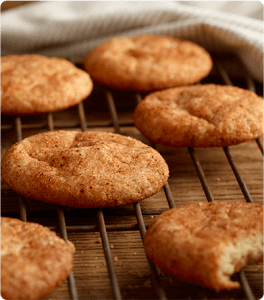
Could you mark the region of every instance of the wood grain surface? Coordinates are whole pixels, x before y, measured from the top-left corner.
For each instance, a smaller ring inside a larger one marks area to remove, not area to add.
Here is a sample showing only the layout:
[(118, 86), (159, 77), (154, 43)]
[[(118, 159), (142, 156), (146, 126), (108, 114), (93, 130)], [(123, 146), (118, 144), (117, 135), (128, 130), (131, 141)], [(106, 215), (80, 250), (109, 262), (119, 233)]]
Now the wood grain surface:
[[(103, 209), (104, 218), (112, 260), (122, 299), (159, 299), (144, 250), (133, 204), (119, 207)], [(74, 257), (74, 267), (73, 272), (79, 299), (114, 299), (111, 283), (98, 226), (96, 209), (81, 209), (64, 207), (64, 211), (69, 241), (74, 243), (76, 250)], [(176, 148), (157, 145), (157, 150), (162, 154), (169, 166), (170, 172), (168, 183), (176, 206), (207, 201), (205, 194), (189, 152), (188, 148)], [(235, 201), (246, 201), (244, 196), (228, 161), (223, 148), (194, 149), (214, 200)], [(238, 170), (252, 198), (255, 203), (263, 203), (263, 156), (256, 142), (252, 141), (235, 146), (228, 147)], [(168, 299), (247, 299), (242, 289), (217, 293), (205, 288), (181, 281), (158, 270), (159, 279)], [(95, 86), (92, 95), (84, 101), (87, 130), (102, 130), (114, 132), (112, 122), (105, 99), (105, 95), (101, 86)], [(133, 113), (136, 103), (134, 94), (117, 91), (113, 91), (121, 133), (140, 139), (145, 141), (133, 124)], [(28, 220), (39, 223), (59, 232), (56, 206), (31, 199), (25, 199)], [(169, 209), (165, 193), (162, 188), (159, 193), (139, 203), (146, 227), (150, 225), (156, 216)], [(77, 107), (53, 113), (54, 129), (80, 129), (80, 122)], [(2, 216), (19, 217), (19, 197), (2, 181)], [(48, 130), (47, 115), (21, 117), (23, 138), (41, 132)], [(244, 267), (245, 274), (255, 297), (259, 300), (263, 295), (263, 274), (262, 265)], [(2, 116), (2, 156), (16, 140), (15, 116)], [(71, 299), (67, 280), (63, 285), (44, 299)], [(220, 76), (207, 78), (206, 82), (221, 82)], [(235, 78), (234, 83), (241, 86), (245, 86), (245, 81)], [(262, 94), (262, 86), (256, 83), (257, 93)], [(238, 280), (238, 274), (234, 274), (234, 279)]]
[[(109, 229), (108, 236), (114, 268), (122, 295), (123, 299), (157, 299), (155, 289), (139, 231), (133, 205), (127, 205), (122, 207), (103, 209), (106, 225)], [(69, 227), (68, 238), (76, 246), (74, 272), (79, 299), (114, 299), (102, 245), (99, 234), (96, 213), (94, 209), (87, 209), (65, 208), (66, 225)], [(157, 150), (162, 154), (169, 166), (170, 170), (169, 184), (176, 206), (197, 202), (207, 201), (204, 192), (187, 148), (174, 148), (157, 145)], [(211, 192), (215, 200), (233, 201), (237, 200), (246, 201), (222, 148), (197, 149), (195, 151)], [(233, 146), (229, 148), (238, 169), (255, 203), (263, 203), (264, 160), (262, 154), (255, 141)], [(207, 289), (180, 281), (176, 278), (160, 272), (160, 281), (169, 299), (246, 299), (242, 289), (226, 292), (216, 293)], [(98, 130), (113, 131), (112, 121), (108, 111), (103, 92), (100, 87), (95, 86), (94, 92), (84, 103), (88, 130)], [(143, 139), (133, 124), (132, 114), (136, 104), (134, 95), (117, 91), (113, 93), (117, 108), (121, 133)], [(57, 230), (58, 221), (55, 206), (30, 199), (26, 199), (28, 221), (36, 222)], [(155, 195), (140, 202), (144, 221), (147, 227), (153, 221), (156, 216), (169, 208), (165, 194), (163, 190)], [(1, 185), (1, 212), (3, 216), (19, 217), (19, 198), (17, 194), (10, 190), (6, 184)], [(53, 114), (55, 129), (76, 129), (80, 128), (77, 106), (73, 108)], [(23, 138), (39, 132), (48, 130), (47, 123), (47, 115), (21, 117)], [(9, 116), (2, 116), (2, 123), (1, 138), (2, 146), (1, 157), (10, 146), (16, 142), (15, 117)], [(245, 267), (245, 273), (257, 299), (261, 299), (263, 284), (263, 270), (262, 265)], [(68, 284), (66, 282), (45, 299), (70, 299)], [(111, 226), (121, 225), (135, 229), (127, 230), (111, 230)], [(90, 226), (88, 231), (73, 230), (77, 225), (84, 226)], [(215, 77), (207, 80), (215, 81)]]

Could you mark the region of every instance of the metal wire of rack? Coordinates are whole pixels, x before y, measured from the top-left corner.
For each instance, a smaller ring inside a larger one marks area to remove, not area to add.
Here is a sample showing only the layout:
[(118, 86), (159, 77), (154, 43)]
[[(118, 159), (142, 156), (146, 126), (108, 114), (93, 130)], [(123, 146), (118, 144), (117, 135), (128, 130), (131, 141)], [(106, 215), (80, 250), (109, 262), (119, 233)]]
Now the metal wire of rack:
[[(72, 226), (66, 224), (64, 213), (65, 207), (57, 206), (58, 227), (52, 225), (50, 230), (55, 230), (59, 229), (60, 236), (67, 242), (67, 232), (77, 231), (84, 232), (92, 232), (99, 231), (101, 236), (102, 244), (113, 294), (113, 299), (117, 300), (122, 299), (122, 294), (120, 289), (113, 262), (110, 245), (108, 239), (108, 232), (113, 231), (139, 230), (142, 241), (143, 243), (145, 233), (149, 224), (145, 224), (140, 204), (137, 201), (133, 206), (137, 222), (137, 225), (124, 224), (106, 225), (103, 209), (100, 208), (96, 209), (97, 224), (89, 225)], [(208, 201), (214, 201), (212, 194), (202, 167), (197, 155), (195, 149), (189, 147), (188, 151), (207, 200)], [(237, 168), (231, 153), (228, 147), (224, 147), (223, 150), (232, 169), (246, 201), (253, 203), (252, 198)], [(118, 114), (112, 92), (108, 88), (104, 88), (105, 97), (114, 130), (117, 133), (122, 134), (118, 118)], [(160, 281), (159, 275), (155, 266), (148, 260), (150, 270), (152, 275), (153, 285), (155, 288), (158, 299), (165, 300), (167, 299), (166, 293)], [(254, 300), (255, 298), (251, 288), (243, 271), (240, 271), (239, 276), (240, 282), (247, 300)], [(71, 299), (75, 300), (79, 299), (77, 288), (75, 282), (74, 274), (72, 272), (68, 278), (68, 282)], [(78, 112), (80, 123), (80, 130), (87, 131), (86, 113), (82, 102), (78, 106)], [(27, 211), (25, 197), (18, 195), (19, 199), (20, 217), (22, 221), (27, 221)], [(167, 200), (169, 209), (176, 206), (168, 182), (167, 182), (163, 189)], [(14, 129), (15, 128), (17, 141), (21, 141), (23, 137), (21, 118), (18, 115), (15, 119)], [(224, 68), (216, 62), (217, 69), (221, 77), (225, 84), (232, 85), (232, 82)], [(52, 112), (47, 115), (47, 129), (51, 131), (55, 129)], [(251, 90), (255, 91), (254, 83), (251, 77), (247, 73), (247, 88)], [(136, 102), (139, 103), (142, 99), (141, 93), (135, 93)], [(259, 138), (256, 142), (261, 152), (263, 153), (263, 146)], [(156, 144), (150, 143), (153, 148), (156, 148)]]

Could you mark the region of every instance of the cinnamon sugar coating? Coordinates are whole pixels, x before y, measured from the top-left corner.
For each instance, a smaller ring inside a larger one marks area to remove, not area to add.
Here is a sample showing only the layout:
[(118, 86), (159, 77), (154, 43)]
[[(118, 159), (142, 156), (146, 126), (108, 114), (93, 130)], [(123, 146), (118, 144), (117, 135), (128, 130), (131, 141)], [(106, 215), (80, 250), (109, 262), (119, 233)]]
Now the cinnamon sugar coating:
[(89, 75), (84, 71), (76, 67), (69, 61), (65, 59), (54, 57), (47, 57), (39, 55), (26, 55), (17, 55), (5, 56), (1, 58), (1, 110), (3, 114), (18, 114), (23, 115), (32, 114), (47, 113), (65, 109), (77, 104), (90, 95), (93, 85)]
[(121, 205), (135, 202), (147, 198), (159, 191), (166, 183), (169, 173), (167, 164), (159, 153), (152, 148), (133, 138), (111, 133), (95, 131), (80, 132), (76, 131), (54, 131), (39, 134), (25, 139), (11, 147), (4, 156), (2, 162), (2, 178), (13, 190), (27, 197), (68, 206), (83, 207), (99, 207)]
[(135, 125), (143, 135), (154, 142), (170, 146), (181, 147), (217, 147), (234, 145), (260, 137), (263, 133), (263, 99), (253, 92), (234, 86), (226, 86), (211, 84), (206, 84), (202, 85), (196, 85), (174, 88), (156, 92), (149, 94), (136, 108), (134, 114), (134, 119)]
[(5, 299), (23, 299), (27, 300), (34, 299), (40, 299), (48, 295), (55, 289), (60, 286), (69, 275), (73, 266), (73, 254), (69, 245), (67, 244), (53, 232), (39, 224), (27, 222), (23, 222), (17, 219), (2, 217), (1, 220), (1, 296)]
[(230, 277), (234, 272), (238, 272), (247, 264), (254, 264), (263, 261), (263, 205), (241, 202), (214, 201), (209, 203), (201, 203), (191, 204), (171, 209), (156, 218), (147, 231), (144, 244), (148, 256), (158, 267), (164, 271), (174, 275), (183, 280), (195, 283), (218, 291), (237, 288), (240, 286), (239, 282), (231, 281)]
[(148, 34), (130, 37), (117, 37), (105, 42), (97, 47), (87, 55), (84, 61), (84, 67), (95, 81), (111, 87), (125, 90), (152, 91), (172, 87), (186, 85), (195, 83), (208, 75), (212, 68), (212, 60), (208, 52), (198, 45), (186, 40), (180, 40), (171, 36), (164, 36)]

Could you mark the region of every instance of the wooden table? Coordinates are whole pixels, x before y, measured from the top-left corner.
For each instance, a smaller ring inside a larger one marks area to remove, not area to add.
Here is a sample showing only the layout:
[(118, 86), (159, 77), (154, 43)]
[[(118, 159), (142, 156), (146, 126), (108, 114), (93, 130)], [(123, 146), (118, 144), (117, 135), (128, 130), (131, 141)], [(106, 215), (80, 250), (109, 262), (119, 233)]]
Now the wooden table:
[[(174, 277), (157, 270), (156, 276), (161, 287), (156, 289), (157, 284), (153, 278), (151, 271), (153, 266), (149, 264), (144, 251), (142, 240), (142, 232), (138, 229), (142, 221), (145, 229), (160, 214), (170, 208), (163, 188), (157, 194), (134, 205), (128, 205), (115, 208), (96, 209), (60, 208), (54, 205), (41, 202), (30, 199), (24, 199), (26, 207), (26, 216), (28, 221), (37, 222), (59, 232), (58, 214), (63, 211), (67, 229), (67, 237), (75, 245), (74, 264), (73, 274), (76, 286), (71, 295), (67, 281), (45, 299), (164, 299), (163, 291), (168, 299), (253, 299), (246, 296), (242, 288), (237, 290), (217, 293), (205, 288), (181, 281)], [(175, 206), (207, 201), (209, 196), (215, 200), (234, 201), (247, 201), (241, 189), (228, 160), (227, 155), (231, 156), (242, 180), (252, 200), (256, 203), (263, 203), (263, 155), (257, 142), (253, 141), (226, 148), (199, 148), (193, 149), (168, 147), (156, 145), (157, 149), (163, 156), (168, 164), (170, 171), (168, 184)], [(20, 117), (2, 116), (2, 155), (17, 139), (17, 127), (21, 123), (21, 130), (22, 138), (51, 129), (88, 130), (120, 131), (121, 134), (125, 134), (145, 141), (133, 124), (133, 111), (137, 103), (137, 99), (134, 93), (105, 90), (96, 84), (92, 95), (80, 105), (67, 110), (48, 115)], [(6, 184), (2, 183), (2, 215), (20, 218), (19, 196), (8, 188)], [(244, 267), (244, 274), (255, 298), (261, 298), (263, 294), (263, 274), (262, 265)], [(226, 83), (225, 74), (214, 72), (204, 82)], [(118, 123), (115, 127), (108, 108), (113, 104), (109, 98), (113, 97), (117, 113)], [(232, 78), (232, 84), (247, 87), (248, 80), (244, 78)], [(201, 183), (202, 178), (211, 195), (207, 196)], [(262, 86), (253, 82), (258, 94), (262, 93)], [(110, 264), (105, 255), (104, 248), (110, 253)], [(99, 231), (105, 226), (106, 231), (102, 237)], [(85, 125), (80, 117), (83, 111), (85, 118)], [(198, 175), (199, 170), (203, 170), (201, 180)], [(234, 274), (233, 279), (239, 279), (239, 274)], [(109, 276), (109, 266), (111, 272), (114, 271), (114, 275)], [(103, 243), (107, 236), (107, 244)], [(202, 168), (197, 170), (197, 166)]]
[[(156, 299), (155, 290), (151, 279), (150, 270), (144, 251), (142, 242), (133, 205), (129, 205), (118, 208), (103, 209), (106, 225), (108, 229), (108, 237), (114, 268), (123, 299)], [(68, 238), (76, 246), (74, 272), (79, 299), (113, 299), (112, 291), (104, 254), (98, 231), (98, 222), (96, 210), (90, 209), (84, 209), (64, 208), (66, 225), (72, 227), (68, 231)], [(170, 170), (169, 186), (176, 206), (206, 201), (205, 195), (197, 174), (188, 149), (184, 148), (174, 148), (157, 145), (158, 149), (168, 163)], [(220, 147), (211, 149), (194, 149), (204, 172), (208, 185), (215, 200), (233, 201), (234, 200), (245, 201), (244, 197), (227, 160), (224, 150)], [(229, 148), (240, 174), (246, 184), (255, 203), (263, 203), (263, 170), (264, 164), (263, 155), (258, 148), (257, 143), (253, 141)], [(169, 299), (244, 299), (242, 289), (229, 292), (216, 293), (200, 287), (186, 283), (181, 282), (177, 279), (161, 273), (160, 277), (161, 283)], [(103, 95), (98, 89), (90, 98), (84, 101), (84, 106), (88, 129), (113, 131), (112, 123)], [(27, 216), (28, 221), (38, 222), (53, 229), (58, 229), (57, 215), (55, 206), (26, 198)], [(133, 125), (132, 114), (135, 101), (128, 96), (117, 95), (116, 100), (121, 133), (140, 138), (139, 134)], [(150, 224), (156, 216), (169, 208), (164, 192), (162, 189), (159, 193), (140, 203), (144, 221), (146, 225)], [(1, 188), (1, 204), (2, 216), (19, 217), (19, 197), (4, 184)], [(80, 128), (77, 107), (53, 114), (55, 129), (67, 128), (72, 129)], [(23, 138), (41, 131), (47, 131), (47, 116), (37, 117), (21, 117)], [(15, 118), (8, 116), (2, 116), (2, 148), (1, 157), (16, 140), (14, 124)], [(263, 271), (260, 266), (245, 267), (246, 274), (257, 300), (262, 297)], [(45, 299), (70, 299), (68, 287), (66, 282)], [(114, 226), (122, 224), (125, 230), (110, 230)], [(87, 231), (79, 231), (76, 225), (89, 227)]]

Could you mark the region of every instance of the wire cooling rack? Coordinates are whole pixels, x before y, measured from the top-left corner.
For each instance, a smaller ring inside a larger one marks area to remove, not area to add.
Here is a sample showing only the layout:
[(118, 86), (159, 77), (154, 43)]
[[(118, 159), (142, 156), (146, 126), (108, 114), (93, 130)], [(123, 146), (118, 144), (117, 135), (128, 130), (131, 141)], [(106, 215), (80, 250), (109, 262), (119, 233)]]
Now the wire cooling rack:
[[(139, 93), (121, 92), (104, 87), (95, 84), (95, 95), (90, 98), (97, 98), (99, 93), (104, 100), (96, 105), (86, 106), (87, 99), (75, 107), (65, 111), (41, 116), (25, 116), (2, 117), (2, 154), (6, 151), (11, 144), (35, 133), (60, 129), (73, 130), (104, 130), (129, 135), (149, 144), (163, 154), (169, 165), (173, 161), (173, 168), (178, 165), (179, 172), (177, 186), (172, 178), (177, 177), (176, 171), (170, 169), (171, 174), (169, 180), (160, 192), (153, 208), (150, 200), (146, 206), (143, 201), (129, 206), (112, 209), (77, 209), (48, 204), (28, 199), (11, 191), (6, 185), (2, 183), (2, 215), (14, 217), (18, 217), (24, 221), (33, 221), (42, 223), (58, 233), (65, 241), (70, 240), (74, 242), (76, 248), (75, 257), (75, 266), (66, 283), (45, 299), (192, 299), (256, 299), (262, 297), (262, 270), (260, 266), (249, 268), (233, 276), (235, 280), (239, 280), (241, 284), (241, 289), (234, 291), (216, 293), (210, 290), (180, 281), (167, 274), (164, 274), (149, 261), (144, 252), (143, 243), (145, 233), (153, 218), (168, 209), (184, 204), (178, 200), (178, 195), (183, 193), (192, 194), (190, 202), (201, 201), (212, 201), (216, 200), (208, 181), (212, 182), (208, 168), (202, 154), (202, 163), (199, 158), (201, 150), (192, 148), (182, 149), (173, 149), (154, 144), (146, 140), (134, 127), (132, 116), (133, 110), (145, 95)], [(260, 202), (262, 197), (261, 186), (263, 146), (261, 139), (239, 146), (238, 156), (246, 150), (244, 157), (238, 159), (239, 166), (252, 156), (254, 161), (252, 168), (254, 172), (253, 183), (249, 179), (251, 173), (244, 179), (238, 166), (234, 157), (229, 147), (221, 148), (215, 155), (215, 149), (206, 150), (210, 164), (219, 163), (216, 157), (221, 149), (225, 156), (224, 168), (230, 168), (234, 175), (231, 182), (225, 182), (232, 189), (224, 189), (221, 197), (227, 200), (237, 200), (237, 188), (233, 187), (238, 185), (241, 192), (239, 199), (249, 202)], [(261, 95), (261, 86), (252, 79), (244, 68), (240, 79), (230, 77), (220, 58), (214, 58), (214, 71), (204, 82), (208, 82), (232, 85), (240, 85)], [(184, 176), (186, 166), (195, 170), (195, 174), (203, 193), (196, 194), (198, 187), (193, 185), (188, 183), (190, 178)], [(71, 59), (79, 67), (79, 60)], [(221, 180), (218, 174), (216, 182)], [(224, 172), (219, 167), (219, 173)], [(138, 250), (141, 256), (136, 256)], [(246, 181), (250, 182), (249, 188)], [(79, 237), (82, 242), (78, 242)]]

